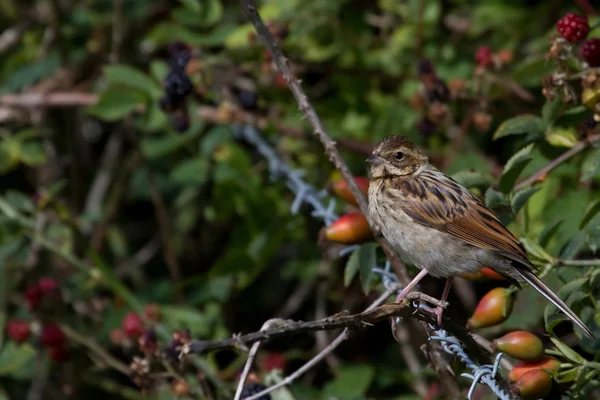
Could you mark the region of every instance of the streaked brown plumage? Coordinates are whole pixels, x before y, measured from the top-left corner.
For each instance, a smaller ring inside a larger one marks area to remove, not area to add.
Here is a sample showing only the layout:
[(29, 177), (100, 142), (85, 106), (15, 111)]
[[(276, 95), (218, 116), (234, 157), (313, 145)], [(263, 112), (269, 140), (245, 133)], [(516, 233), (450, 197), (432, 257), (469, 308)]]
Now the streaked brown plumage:
[[(528, 259), (526, 251), (518, 240), (480, 200), (458, 183), (429, 164), (427, 157), (405, 138), (400, 136), (389, 136), (380, 142), (367, 160), (370, 165), (369, 212), (384, 236), (398, 253), (419, 268), (436, 277), (449, 278), (442, 299), (446, 297), (453, 277), (468, 272), (475, 272), (483, 266), (489, 267), (520, 287), (519, 281), (525, 281), (535, 288), (570, 318), (588, 337), (593, 338), (592, 333), (570, 308), (547, 287), (533, 272), (535, 268)], [(426, 273), (422, 271), (402, 293), (409, 291)], [(441, 309), (438, 315), (441, 321)]]

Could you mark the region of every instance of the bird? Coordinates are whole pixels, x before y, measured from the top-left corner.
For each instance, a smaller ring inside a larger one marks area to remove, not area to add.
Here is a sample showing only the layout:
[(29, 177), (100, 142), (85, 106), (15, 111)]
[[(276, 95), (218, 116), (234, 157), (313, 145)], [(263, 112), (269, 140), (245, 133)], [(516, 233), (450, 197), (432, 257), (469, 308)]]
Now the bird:
[[(520, 282), (527, 282), (565, 314), (591, 339), (595, 339), (591, 331), (571, 309), (535, 275), (536, 267), (529, 261), (526, 251), (520, 242), (482, 202), (466, 188), (430, 164), (427, 156), (405, 137), (398, 135), (391, 135), (380, 141), (366, 160), (369, 178), (368, 199), (368, 211), (375, 226), (389, 243), (394, 251), (421, 270), (397, 297), (397, 303), (408, 294), (422, 278), (428, 275), (439, 278), (447, 278), (440, 302), (445, 304), (454, 278), (460, 274), (478, 271), (483, 266), (487, 266), (521, 289)], [(440, 326), (442, 321), (443, 306), (439, 305), (434, 311)]]

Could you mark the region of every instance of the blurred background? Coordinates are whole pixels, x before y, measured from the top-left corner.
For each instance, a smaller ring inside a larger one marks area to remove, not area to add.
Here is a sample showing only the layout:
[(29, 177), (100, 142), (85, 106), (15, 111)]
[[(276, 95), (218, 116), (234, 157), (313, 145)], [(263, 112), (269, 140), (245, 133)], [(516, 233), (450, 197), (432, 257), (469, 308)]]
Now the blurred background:
[[(282, 173), (273, 174), (263, 152), (243, 134), (249, 128), (287, 166), (301, 172), (325, 207), (333, 200), (337, 217), (357, 210), (333, 190), (340, 179), (300, 111), (285, 82), (235, 0), (46, 0), (32, 1), (0, 0), (0, 324), (0, 399), (168, 399), (179, 396), (202, 399), (231, 399), (248, 353), (229, 350), (215, 352), (171, 365), (157, 356), (174, 338), (225, 339), (236, 333), (257, 331), (271, 317), (312, 320), (343, 311), (360, 312), (382, 293), (382, 280), (361, 257), (338, 254), (351, 243), (367, 246), (368, 261), (383, 267), (385, 258), (360, 224), (339, 234), (323, 231), (324, 222), (306, 202), (291, 210), (295, 197)], [(553, 290), (575, 281), (565, 294), (583, 293), (570, 304), (589, 321), (598, 320), (598, 308), (589, 295), (597, 289), (597, 275), (587, 266), (553, 268), (568, 258), (593, 258), (600, 243), (598, 217), (600, 155), (597, 149), (585, 150), (540, 179), (538, 190), (518, 191), (514, 184), (575, 147), (594, 129), (600, 86), (596, 82), (593, 45), (586, 56), (557, 35), (556, 22), (568, 12), (589, 16), (589, 39), (600, 38), (598, 5), (591, 1), (331, 0), (257, 0), (260, 13), (277, 39), (332, 138), (355, 176), (366, 177), (364, 160), (378, 140), (390, 134), (403, 134), (423, 148), (433, 163), (478, 194), (527, 242)], [(433, 399), (444, 394), (420, 347), (428, 339), (420, 324), (408, 321), (404, 344), (415, 358), (409, 362), (385, 322), (356, 332), (323, 361), (287, 388), (273, 394), (273, 399)], [(250, 383), (271, 384), (297, 369), (331, 342), (339, 331), (290, 336), (261, 346)], [(543, 335), (551, 322), (543, 317), (547, 303), (531, 289), (517, 294), (512, 314), (504, 323), (482, 332), (489, 340), (515, 328)], [(458, 280), (446, 314), (463, 326), (482, 296), (492, 288), (509, 284), (480, 277)], [(599, 353), (598, 344), (580, 342), (567, 325), (555, 327), (563, 341), (592, 361)], [(554, 386), (552, 398), (561, 398), (575, 384), (585, 396), (597, 394), (574, 376)], [(518, 150), (530, 144), (523, 167), (507, 178), (505, 164)], [(421, 290), (439, 297), (444, 281), (426, 278)], [(459, 387), (466, 393), (469, 383), (462, 380)]]

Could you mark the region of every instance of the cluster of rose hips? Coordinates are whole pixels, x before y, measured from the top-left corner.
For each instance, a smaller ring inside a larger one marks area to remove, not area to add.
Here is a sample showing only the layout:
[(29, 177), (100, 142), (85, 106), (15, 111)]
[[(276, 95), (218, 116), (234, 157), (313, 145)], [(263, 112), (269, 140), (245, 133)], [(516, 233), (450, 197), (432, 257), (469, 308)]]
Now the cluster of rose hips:
[[(544, 348), (542, 342), (538, 337), (527, 331), (514, 331), (494, 340), (492, 346), (494, 351), (498, 350), (513, 358), (519, 360), (508, 374), (509, 381), (513, 383), (513, 390), (524, 399), (537, 399), (545, 397), (550, 391), (552, 387), (552, 374), (557, 373), (561, 363), (553, 357), (544, 355)], [(491, 290), (481, 299), (467, 324), (468, 329), (476, 329), (494, 326), (503, 323), (510, 316), (513, 306), (513, 293), (508, 289), (500, 287)], [(488, 268), (484, 267), (479, 274), (464, 276), (470, 279), (480, 279), (484, 277), (497, 280), (506, 279)]]
[(185, 102), (186, 98), (193, 92), (194, 86), (186, 71), (186, 67), (191, 59), (191, 52), (188, 46), (180, 42), (175, 42), (170, 48), (169, 71), (165, 79), (164, 84), (165, 95), (160, 99), (159, 104), (164, 111), (171, 114), (171, 124), (176, 131), (183, 132), (189, 128), (189, 117)]
[[(48, 277), (43, 277), (38, 280), (26, 288), (25, 293), (26, 300), (29, 310), (41, 323), (41, 328), (37, 334), (37, 338), (40, 344), (47, 350), (49, 358), (57, 363), (69, 360), (69, 351), (65, 334), (57, 323), (49, 321), (44, 321), (43, 314), (43, 310), (50, 310), (56, 307), (56, 304), (62, 300), (62, 295), (58, 283), (54, 278)], [(39, 326), (36, 322), (18, 318), (13, 318), (8, 321), (6, 325), (7, 337), (16, 343), (20, 344), (26, 342), (31, 336), (34, 326)]]

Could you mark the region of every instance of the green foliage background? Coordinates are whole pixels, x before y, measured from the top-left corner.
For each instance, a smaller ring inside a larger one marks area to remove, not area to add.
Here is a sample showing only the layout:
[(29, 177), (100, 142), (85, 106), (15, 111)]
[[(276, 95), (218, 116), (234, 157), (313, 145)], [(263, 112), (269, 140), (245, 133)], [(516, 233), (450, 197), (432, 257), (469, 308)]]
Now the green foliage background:
[[(137, 350), (112, 344), (109, 335), (128, 311), (141, 312), (145, 304), (158, 303), (164, 316), (157, 328), (160, 345), (166, 345), (173, 330), (189, 328), (193, 337), (208, 340), (258, 330), (301, 286), (308, 290), (288, 318), (310, 320), (322, 309), (329, 315), (345, 309), (358, 312), (376, 297), (381, 283), (375, 278), (365, 294), (358, 278), (344, 286), (345, 259), (326, 256), (317, 243), (320, 226), (305, 207), (299, 215), (289, 213), (293, 197), (281, 182), (270, 181), (265, 161), (247, 144), (235, 139), (226, 110), (238, 101), (229, 90), (242, 76), (251, 82), (259, 96), (259, 114), (270, 121), (263, 133), (290, 165), (305, 171), (307, 182), (325, 188), (333, 170), (288, 90), (275, 84), (276, 75), (236, 1), (209, 0), (153, 1), (148, 0), (36, 1), (0, 0), (0, 28), (18, 34), (15, 41), (1, 47), (0, 82), (0, 269), (2, 325), (10, 318), (59, 321), (80, 334), (81, 340), (69, 337), (73, 355), (67, 364), (53, 364), (34, 339), (18, 347), (3, 336), (0, 353), (0, 398), (23, 399), (42, 378), (48, 398), (172, 398), (168, 379), (156, 379), (153, 394), (142, 394), (129, 378), (105, 366), (93, 346), (99, 346), (127, 365)], [(427, 150), (433, 162), (484, 198), (522, 240), (547, 281), (599, 335), (598, 274), (597, 266), (562, 266), (559, 260), (594, 259), (600, 246), (600, 147), (592, 145), (555, 169), (534, 189), (515, 190), (515, 182), (531, 175), (581, 140), (579, 124), (594, 113), (578, 102), (547, 101), (542, 94), (542, 80), (558, 68), (548, 57), (556, 22), (566, 11), (580, 11), (569, 1), (451, 1), (272, 0), (259, 2), (261, 17), (288, 30), (282, 44), (330, 135), (340, 142), (349, 140), (365, 149), (389, 134), (403, 134)], [(411, 376), (386, 325), (358, 332), (337, 350), (335, 357), (275, 396), (280, 399), (373, 398), (412, 399)], [(565, 366), (555, 393), (592, 397), (598, 390), (598, 361), (600, 345), (569, 334), (569, 326), (532, 289), (518, 293), (514, 313), (503, 325), (482, 333), (492, 338), (514, 328), (544, 334), (546, 328), (574, 349), (579, 358), (558, 347)], [(159, 104), (168, 67), (167, 45), (180, 40), (194, 47), (199, 72), (190, 74), (199, 94), (186, 103), (191, 125), (184, 133), (176, 132)], [(467, 98), (449, 101), (453, 121), (426, 137), (415, 126), (423, 116), (410, 101), (422, 88), (416, 69), (421, 58), (430, 60), (443, 81), (464, 80)], [(236, 373), (244, 364), (246, 353), (222, 352), (193, 359), (184, 374), (194, 389), (199, 387), (198, 370), (218, 398), (232, 398)], [(33, 315), (27, 310), (23, 289), (41, 275), (58, 278), (65, 301), (44, 315)], [(314, 336), (296, 336), (265, 345), (265, 353), (282, 353), (288, 361), (285, 373), (293, 371), (318, 351)], [(475, 51), (481, 46), (512, 51), (515, 59), (490, 74), (485, 87), (475, 91)], [(64, 92), (73, 96), (70, 105), (15, 106), (10, 97)], [(365, 175), (364, 152), (339, 147), (355, 175)], [(487, 130), (470, 124), (457, 133), (466, 115), (480, 109), (493, 118)], [(448, 312), (463, 324), (475, 305), (456, 296)], [(499, 282), (466, 283), (470, 292), (479, 297)], [(99, 174), (107, 174), (107, 191), (99, 198), (91, 189)], [(435, 295), (441, 291), (441, 281), (426, 281), (425, 292)], [(426, 338), (417, 328), (411, 340), (416, 347)], [(423, 370), (422, 380), (436, 382), (432, 370)], [(576, 74), (582, 66), (571, 59), (569, 67)], [(515, 87), (532, 95), (529, 100), (518, 94)], [(338, 200), (339, 213), (351, 209)], [(598, 25), (600, 19), (592, 16), (589, 25)], [(600, 37), (598, 28), (589, 37)]]

